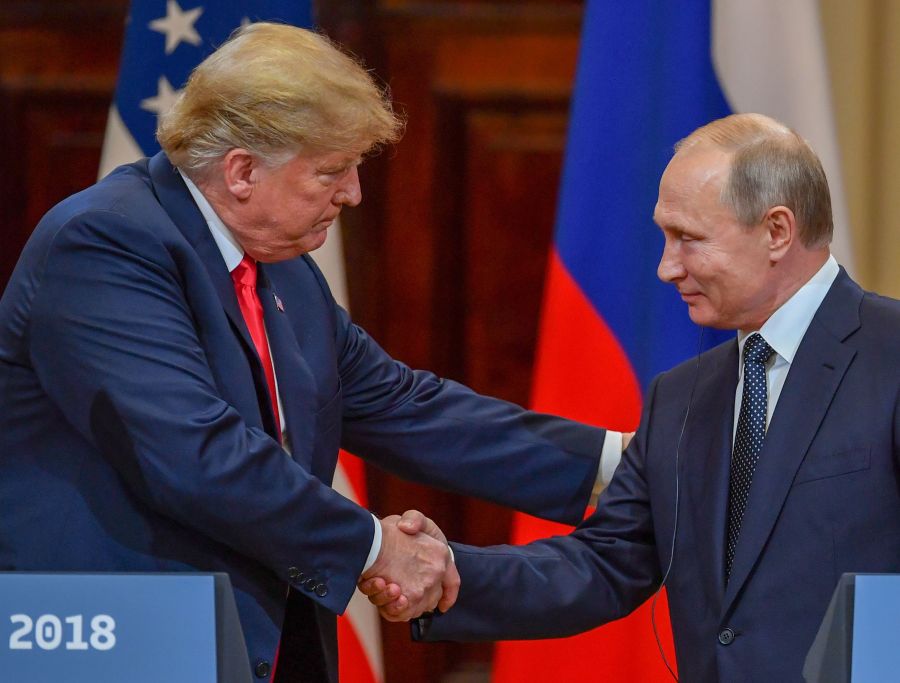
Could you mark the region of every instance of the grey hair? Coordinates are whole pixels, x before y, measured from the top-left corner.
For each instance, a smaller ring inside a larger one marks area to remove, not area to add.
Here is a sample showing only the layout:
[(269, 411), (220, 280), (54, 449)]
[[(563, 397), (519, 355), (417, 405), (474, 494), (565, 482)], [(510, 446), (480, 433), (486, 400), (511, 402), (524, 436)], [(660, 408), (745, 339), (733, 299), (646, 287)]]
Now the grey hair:
[(732, 209), (740, 222), (747, 226), (757, 225), (769, 209), (781, 205), (792, 210), (797, 220), (800, 240), (808, 248), (817, 248), (830, 244), (833, 234), (833, 221), (829, 187), (822, 164), (807, 142), (794, 131), (777, 121), (761, 114), (735, 114), (712, 122), (698, 129), (676, 144), (675, 153), (682, 152), (702, 144), (710, 144), (732, 154), (730, 171), (721, 191), (721, 201)]

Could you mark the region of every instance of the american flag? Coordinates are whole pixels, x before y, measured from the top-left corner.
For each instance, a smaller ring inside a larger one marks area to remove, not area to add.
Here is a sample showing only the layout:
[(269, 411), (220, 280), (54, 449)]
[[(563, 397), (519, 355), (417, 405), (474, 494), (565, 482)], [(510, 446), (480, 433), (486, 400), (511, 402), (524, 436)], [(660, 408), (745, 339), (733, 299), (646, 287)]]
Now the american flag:
[[(250, 22), (264, 20), (308, 27), (313, 25), (311, 2), (306, 0), (133, 0), (127, 22), (124, 47), (115, 97), (110, 109), (100, 166), (100, 178), (116, 167), (156, 153), (160, 150), (155, 135), (158, 114), (168, 110), (194, 67), (226, 40), (235, 29)], [(343, 683), (381, 683), (384, 678), (380, 627), (377, 612), (357, 591), (344, 616), (339, 618), (340, 676)], [(315, 254), (339, 304), (346, 306), (346, 289), (339, 226), (333, 225), (325, 246)], [(360, 462), (342, 452), (333, 487), (345, 496), (365, 505), (367, 496)]]

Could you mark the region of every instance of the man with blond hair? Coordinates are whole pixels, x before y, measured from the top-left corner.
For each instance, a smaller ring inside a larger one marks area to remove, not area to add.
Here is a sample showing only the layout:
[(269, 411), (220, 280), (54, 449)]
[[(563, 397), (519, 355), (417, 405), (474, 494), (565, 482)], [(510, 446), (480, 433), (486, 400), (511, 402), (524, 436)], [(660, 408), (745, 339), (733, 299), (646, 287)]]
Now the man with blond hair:
[(361, 202), (357, 165), (374, 149), (397, 140), (402, 127), (386, 96), (363, 67), (319, 34), (288, 26), (257, 23), (243, 28), (198, 67), (157, 130), (163, 153), (124, 167), (51, 209), (34, 231), (0, 303), (0, 568), (7, 570), (148, 571), (225, 571), (231, 578), (254, 676), (289, 683), (337, 680), (335, 614), (343, 611), (360, 577), (384, 577), (410, 611), (451, 606), (459, 583), (447, 546), (425, 534), (402, 533), (394, 516), (380, 521), (330, 488), (340, 445), (401, 476), (473, 495), (561, 521), (577, 522), (597, 481), (599, 458), (622, 448), (620, 435), (527, 411), (394, 361), (336, 305), (324, 279), (307, 253), (319, 247), (342, 208)]
[[(657, 377), (648, 392), (640, 427), (594, 513), (570, 535), (518, 547), (475, 548), (453, 545), (462, 584), (458, 602), (447, 614), (417, 622), (418, 637), (429, 640), (561, 637), (628, 615), (666, 582), (680, 680), (729, 683), (801, 681), (802, 664), (842, 572), (899, 572), (900, 563), (900, 302), (863, 291), (829, 255), (832, 224), (828, 185), (818, 157), (797, 134), (768, 117), (750, 114), (726, 117), (697, 130), (680, 143), (661, 180), (654, 218), (666, 240), (657, 275), (677, 288), (697, 325), (738, 330), (735, 338)], [(398, 611), (374, 578), (361, 586), (388, 616)], [(441, 537), (421, 516), (408, 515), (415, 526)], [(592, 653), (607, 658), (623, 653)]]

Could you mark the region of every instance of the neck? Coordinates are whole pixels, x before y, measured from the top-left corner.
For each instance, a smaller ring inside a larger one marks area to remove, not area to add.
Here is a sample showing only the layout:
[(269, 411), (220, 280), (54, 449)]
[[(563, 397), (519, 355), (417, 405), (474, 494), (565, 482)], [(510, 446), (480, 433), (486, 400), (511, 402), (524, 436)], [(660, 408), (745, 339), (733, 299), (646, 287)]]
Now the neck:
[(830, 249), (826, 246), (821, 248), (810, 250), (802, 247), (793, 253), (789, 252), (785, 257), (770, 266), (777, 271), (773, 275), (775, 283), (770, 296), (760, 315), (754, 317), (753, 321), (740, 327), (741, 332), (747, 333), (759, 330), (768, 319), (786, 302), (792, 297), (818, 272), (830, 256)]

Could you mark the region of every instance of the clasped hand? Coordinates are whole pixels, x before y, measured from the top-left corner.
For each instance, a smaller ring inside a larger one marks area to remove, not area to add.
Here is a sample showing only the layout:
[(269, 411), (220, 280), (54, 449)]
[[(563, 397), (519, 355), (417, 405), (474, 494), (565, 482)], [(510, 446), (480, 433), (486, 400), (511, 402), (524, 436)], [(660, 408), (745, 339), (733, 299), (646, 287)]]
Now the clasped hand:
[(431, 519), (412, 509), (401, 516), (393, 515), (380, 520), (382, 531), (382, 546), (375, 563), (359, 578), (358, 587), (379, 609), (380, 615), (390, 621), (408, 621), (436, 608), (445, 612), (456, 602), (460, 584), (460, 578), (453, 561), (444, 535)]

